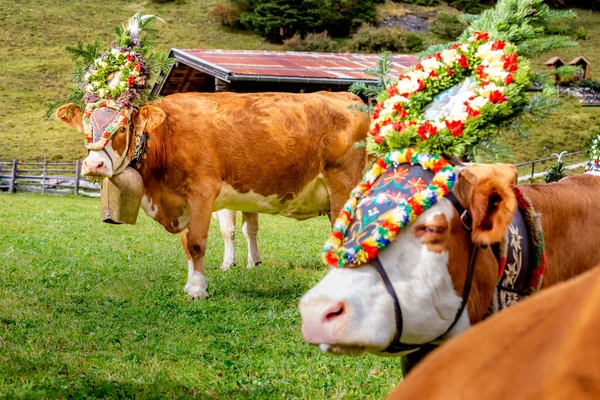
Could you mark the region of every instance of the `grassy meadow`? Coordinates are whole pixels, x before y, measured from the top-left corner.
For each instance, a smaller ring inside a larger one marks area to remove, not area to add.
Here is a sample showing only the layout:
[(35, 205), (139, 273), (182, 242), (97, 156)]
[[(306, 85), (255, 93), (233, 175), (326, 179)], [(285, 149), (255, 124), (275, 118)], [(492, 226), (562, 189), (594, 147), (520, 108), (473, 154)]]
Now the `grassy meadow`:
[[(188, 0), (167, 4), (156, 4), (150, 1), (128, 2), (113, 0), (94, 2), (79, 0), (23, 0), (16, 2), (4, 0), (0, 2), (0, 132), (0, 160), (6, 161), (16, 157), (24, 161), (41, 160), (45, 156), (54, 161), (73, 161), (85, 155), (81, 133), (64, 126), (54, 119), (44, 119), (45, 104), (65, 97), (70, 81), (69, 72), (74, 68), (64, 46), (74, 45), (79, 39), (88, 44), (98, 36), (107, 44), (113, 40), (113, 27), (121, 25), (135, 12), (159, 14), (167, 24), (158, 23), (157, 48), (167, 51), (172, 47), (183, 48), (257, 49), (278, 50), (281, 46), (268, 43), (256, 35), (229, 30), (211, 21), (207, 14), (217, 0)], [(525, 139), (503, 138), (513, 156), (504, 161), (515, 162), (531, 160), (564, 150), (573, 151), (582, 149), (599, 119), (598, 108), (582, 108), (573, 101), (567, 101), (566, 105), (554, 116), (547, 119)], [(544, 61), (555, 54), (567, 61), (578, 55), (584, 55), (592, 64), (590, 77), (600, 79), (600, 13), (580, 10), (579, 17), (569, 23), (577, 27), (582, 26), (588, 31), (588, 40), (581, 40), (579, 47), (560, 50), (541, 55), (534, 60), (535, 68), (542, 69)], [(419, 14), (428, 15), (440, 8), (409, 6), (389, 0), (378, 8), (378, 18), (382, 19), (389, 15)]]
[[(225, 272), (219, 270), (223, 246), (216, 224), (211, 227), (206, 263), (210, 299), (191, 303), (182, 289), (186, 279), (185, 258), (177, 235), (170, 235), (157, 223), (142, 214), (135, 226), (115, 226), (101, 223), (98, 199), (27, 194), (0, 194), (0, 398), (33, 399), (76, 398), (199, 398), (216, 399), (247, 398), (336, 399), (383, 398), (401, 379), (399, 359), (368, 356), (358, 359), (327, 356), (302, 341), (297, 303), (301, 296), (327, 272), (318, 259), (319, 251), (330, 227), (325, 217), (300, 222), (282, 217), (261, 216), (259, 242), (264, 264), (254, 270), (239, 266)], [(239, 229), (237, 236), (238, 265), (245, 265), (245, 241)]]

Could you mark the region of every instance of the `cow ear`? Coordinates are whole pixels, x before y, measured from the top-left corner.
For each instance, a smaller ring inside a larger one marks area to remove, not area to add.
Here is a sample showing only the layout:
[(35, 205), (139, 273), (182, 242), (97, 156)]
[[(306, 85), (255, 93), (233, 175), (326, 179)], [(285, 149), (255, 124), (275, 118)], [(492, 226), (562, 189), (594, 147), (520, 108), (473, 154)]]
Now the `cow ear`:
[(66, 104), (59, 107), (56, 111), (56, 117), (66, 125), (79, 130), (83, 130), (82, 119), (82, 115), (81, 110), (78, 106), (71, 104)]
[(157, 107), (153, 106), (142, 106), (133, 116), (133, 122), (136, 129), (142, 129), (145, 131), (152, 131), (162, 124), (166, 117), (165, 112), (161, 109)]
[(512, 219), (517, 206), (517, 200), (511, 185), (516, 182), (516, 170), (513, 166), (506, 164), (494, 164), (490, 165), (476, 164), (468, 167), (460, 174), (469, 182), (468, 207), (471, 213), (472, 221), (472, 242), (478, 244), (490, 244), (500, 242), (504, 236)]

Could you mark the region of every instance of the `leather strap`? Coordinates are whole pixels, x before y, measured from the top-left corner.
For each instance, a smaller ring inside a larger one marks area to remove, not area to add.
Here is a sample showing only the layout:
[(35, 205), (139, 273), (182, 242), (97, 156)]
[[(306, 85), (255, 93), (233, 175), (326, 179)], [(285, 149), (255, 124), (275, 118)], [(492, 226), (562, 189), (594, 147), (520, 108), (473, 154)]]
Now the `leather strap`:
[[(403, 330), (403, 322), (401, 306), (397, 295), (389, 278), (378, 257), (376, 257), (370, 262), (374, 265), (394, 303), (395, 316), (396, 322), (396, 332), (392, 341), (388, 347), (382, 351), (390, 354), (417, 349), (422, 346), (430, 344), (439, 340), (449, 332), (456, 324), (464, 311), (467, 304), (471, 289), (475, 265), (478, 253), (479, 246), (471, 244), (470, 257), (463, 288), (461, 305), (457, 312), (453, 321), (446, 331), (430, 342), (419, 344), (405, 344), (400, 341)], [(446, 197), (453, 204), (461, 219), (463, 226), (467, 232), (471, 232), (472, 225), (472, 221), (468, 211), (460, 203), (451, 191)]]

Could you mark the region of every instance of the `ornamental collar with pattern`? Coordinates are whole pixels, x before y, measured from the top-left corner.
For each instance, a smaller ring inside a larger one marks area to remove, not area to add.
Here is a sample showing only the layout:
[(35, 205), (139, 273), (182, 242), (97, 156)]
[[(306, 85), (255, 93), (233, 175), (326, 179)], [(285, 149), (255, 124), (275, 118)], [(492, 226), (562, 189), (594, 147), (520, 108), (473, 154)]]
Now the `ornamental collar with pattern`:
[(443, 157), (419, 153), (410, 148), (391, 152), (376, 161), (364, 177), (362, 182), (351, 192), (351, 196), (344, 206), (323, 249), (323, 259), (326, 264), (333, 267), (341, 267), (366, 263), (376, 257), (378, 253), (394, 241), (402, 228), (413, 222), (416, 218), (451, 192), (456, 181), (456, 175), (453, 167)]

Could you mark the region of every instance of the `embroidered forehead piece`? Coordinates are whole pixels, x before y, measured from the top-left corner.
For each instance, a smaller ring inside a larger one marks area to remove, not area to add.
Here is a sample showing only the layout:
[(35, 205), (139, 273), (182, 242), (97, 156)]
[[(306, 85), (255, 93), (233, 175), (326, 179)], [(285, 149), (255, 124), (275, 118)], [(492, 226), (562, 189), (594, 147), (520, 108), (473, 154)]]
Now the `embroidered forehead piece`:
[(349, 199), (344, 206), (325, 245), (323, 252), (324, 262), (333, 267), (343, 267), (351, 264), (356, 265), (368, 262), (395, 240), (400, 230), (444, 197), (453, 189), (456, 179), (454, 169), (443, 157), (419, 153), (409, 148), (391, 152), (376, 161), (370, 171), (366, 173), (361, 183), (352, 191)]

